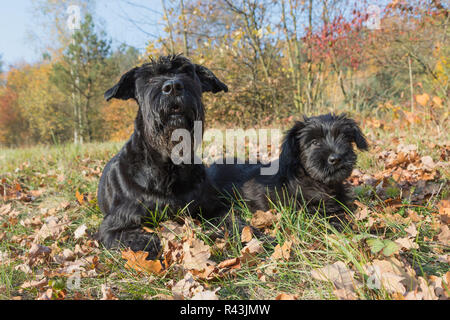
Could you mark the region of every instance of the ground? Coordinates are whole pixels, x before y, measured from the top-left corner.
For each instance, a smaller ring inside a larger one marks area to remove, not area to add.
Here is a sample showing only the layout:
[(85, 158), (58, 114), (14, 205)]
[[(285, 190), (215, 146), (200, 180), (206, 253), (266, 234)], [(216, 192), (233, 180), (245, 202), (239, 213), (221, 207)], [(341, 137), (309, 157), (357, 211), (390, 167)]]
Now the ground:
[(38, 146), (20, 149), (0, 149), (0, 299), (261, 299), (448, 299), (450, 295), (449, 249), (450, 233), (448, 225), (450, 220), (450, 141), (448, 131), (442, 128), (403, 126), (367, 120), (363, 128), (371, 144), (370, 152), (359, 153), (358, 165), (349, 181), (356, 201), (348, 206), (343, 227), (337, 228), (321, 215), (298, 208), (278, 206), (275, 201), (273, 209), (267, 212), (250, 212), (237, 201), (230, 214), (242, 213), (249, 223), (274, 237), (275, 243), (259, 242), (248, 227), (235, 238), (228, 233), (222, 238), (212, 239), (207, 222), (193, 220), (181, 214), (177, 221), (149, 221), (145, 230), (158, 233), (164, 242), (164, 259), (153, 261), (145, 260), (145, 254), (140, 252), (107, 250), (91, 238), (103, 218), (96, 204), (96, 191), (100, 175), (105, 164), (119, 149), (123, 143), (96, 143), (81, 145)]

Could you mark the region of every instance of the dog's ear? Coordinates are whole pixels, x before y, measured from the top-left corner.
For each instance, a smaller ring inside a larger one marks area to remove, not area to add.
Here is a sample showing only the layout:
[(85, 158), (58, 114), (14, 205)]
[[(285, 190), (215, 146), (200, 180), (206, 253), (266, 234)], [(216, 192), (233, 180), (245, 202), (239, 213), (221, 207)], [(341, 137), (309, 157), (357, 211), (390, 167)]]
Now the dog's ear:
[(285, 155), (287, 157), (292, 157), (297, 158), (300, 152), (299, 138), (300, 132), (305, 126), (306, 126), (304, 122), (298, 121), (296, 121), (296, 122), (292, 128), (288, 130), (283, 140), (281, 153)]
[(368, 150), (368, 143), (365, 137), (360, 128), (355, 121), (352, 121), (351, 125), (352, 127), (352, 132), (353, 140), (355, 143), (358, 149), (363, 150)]
[(198, 76), (202, 85), (202, 92), (209, 92), (216, 93), (221, 91), (228, 92), (228, 87), (215, 76), (214, 73), (207, 68), (203, 66), (199, 65), (196, 64), (195, 67), (197, 76)]
[(120, 79), (116, 85), (106, 91), (103, 97), (108, 101), (113, 98), (121, 99), (123, 100), (127, 100), (131, 98), (135, 98), (135, 74), (138, 68), (138, 66), (125, 73)]

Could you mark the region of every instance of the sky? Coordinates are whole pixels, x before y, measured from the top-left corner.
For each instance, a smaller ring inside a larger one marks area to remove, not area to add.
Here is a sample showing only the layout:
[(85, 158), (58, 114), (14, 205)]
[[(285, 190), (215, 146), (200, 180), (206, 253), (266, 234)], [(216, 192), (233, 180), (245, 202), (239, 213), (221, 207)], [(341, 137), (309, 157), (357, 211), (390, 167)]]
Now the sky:
[[(112, 40), (113, 48), (123, 43), (137, 47), (139, 49), (145, 48), (148, 41), (153, 39), (161, 33), (161, 4), (160, 0), (96, 0), (96, 14), (101, 26)], [(39, 42), (29, 38), (32, 33), (34, 20), (32, 9), (32, 0), (0, 0), (0, 54), (5, 69), (12, 65), (23, 62), (27, 62), (31, 63), (40, 60), (41, 54), (38, 47)], [(127, 3), (132, 2), (138, 5), (145, 5), (146, 8), (138, 6), (132, 6)], [(133, 17), (135, 24), (129, 21), (129, 17)], [(136, 25), (137, 25), (146, 32), (139, 30)]]

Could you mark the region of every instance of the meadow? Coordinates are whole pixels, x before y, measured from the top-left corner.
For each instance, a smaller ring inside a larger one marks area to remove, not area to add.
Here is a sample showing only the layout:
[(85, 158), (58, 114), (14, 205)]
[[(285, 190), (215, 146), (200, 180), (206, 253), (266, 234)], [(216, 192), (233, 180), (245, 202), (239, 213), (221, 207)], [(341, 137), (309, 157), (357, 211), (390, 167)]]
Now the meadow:
[(96, 201), (97, 185), (104, 165), (120, 148), (123, 142), (87, 143), (82, 145), (66, 144), (0, 150), (0, 299), (226, 299), (448, 299), (450, 295), (449, 247), (450, 237), (450, 137), (448, 127), (422, 123), (408, 123), (403, 120), (380, 120), (367, 118), (359, 121), (370, 143), (370, 151), (358, 154), (358, 164), (349, 180), (355, 201), (343, 209), (346, 213), (338, 228), (328, 217), (293, 206), (281, 206), (275, 200), (269, 212), (250, 212), (238, 198), (229, 213), (243, 215), (248, 223), (276, 239), (273, 243), (257, 240), (248, 227), (240, 234), (226, 233), (223, 237), (213, 238), (209, 232), (213, 227), (208, 222), (192, 219), (181, 212), (175, 220), (152, 219), (145, 227), (146, 231), (157, 233), (163, 241), (164, 251), (160, 260), (146, 260), (143, 252), (108, 250), (92, 238), (102, 220)]

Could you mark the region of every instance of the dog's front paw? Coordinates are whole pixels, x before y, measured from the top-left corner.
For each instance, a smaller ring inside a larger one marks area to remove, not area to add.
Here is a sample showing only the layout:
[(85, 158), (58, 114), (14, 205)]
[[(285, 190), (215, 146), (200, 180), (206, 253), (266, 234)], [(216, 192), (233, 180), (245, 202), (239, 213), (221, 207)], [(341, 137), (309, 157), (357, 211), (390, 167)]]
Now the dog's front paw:
[(122, 233), (122, 238), (120, 242), (134, 251), (145, 251), (149, 253), (147, 258), (152, 260), (157, 258), (161, 250), (161, 244), (160, 240), (157, 235), (149, 233), (140, 230), (136, 230), (131, 232), (127, 232), (125, 239)]

